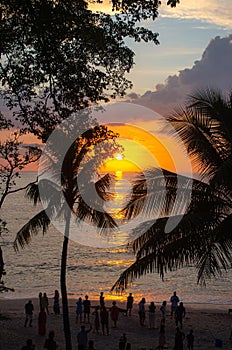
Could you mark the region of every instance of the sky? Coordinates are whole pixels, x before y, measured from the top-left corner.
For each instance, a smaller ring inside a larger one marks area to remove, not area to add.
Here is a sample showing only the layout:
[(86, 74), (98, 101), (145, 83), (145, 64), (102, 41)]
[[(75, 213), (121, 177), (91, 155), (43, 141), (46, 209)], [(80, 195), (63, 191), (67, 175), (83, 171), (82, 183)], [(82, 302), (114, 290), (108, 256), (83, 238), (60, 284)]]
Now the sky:
[[(207, 48), (211, 40), (218, 36), (225, 37), (231, 34), (232, 24), (231, 11), (232, 13), (232, 2), (228, 0), (221, 1), (211, 0), (202, 1), (182, 0), (176, 8), (170, 8), (164, 5), (160, 7), (160, 17), (154, 21), (144, 22), (145, 26), (159, 33), (159, 37), (160, 45), (157, 46), (150, 43), (136, 43), (128, 42), (130, 47), (135, 50), (136, 56), (135, 60), (136, 64), (129, 76), (133, 82), (134, 86), (132, 91), (138, 94), (143, 94), (147, 91), (155, 91), (158, 84), (165, 84), (169, 76), (178, 76), (179, 72), (186, 69), (192, 69), (195, 61), (201, 61), (203, 53)], [(223, 55), (223, 52), (218, 52), (216, 56)]]
[[(217, 87), (227, 91), (232, 88), (232, 0), (226, 0), (217, 1), (213, 0), (195, 1), (191, 0), (182, 0), (176, 8), (171, 8), (165, 5), (165, 0), (160, 8), (160, 17), (154, 21), (145, 21), (143, 25), (159, 33), (160, 46), (150, 43), (135, 43), (131, 40), (126, 41), (127, 45), (135, 51), (135, 65), (127, 77), (133, 82), (133, 87), (124, 100), (136, 104), (141, 105), (154, 111), (163, 116), (171, 113), (174, 109), (185, 102), (188, 95), (202, 87)], [(134, 153), (145, 159), (145, 154), (141, 149), (145, 146), (140, 138), (135, 135), (131, 141), (131, 131), (128, 127), (127, 138), (125, 134), (120, 143), (125, 146), (128, 151), (126, 157), (129, 162)], [(150, 125), (153, 120), (153, 115), (145, 118), (142, 111), (140, 117), (128, 120), (127, 113), (124, 119), (120, 113), (121, 120), (117, 118), (109, 122), (123, 122), (138, 126), (144, 131), (157, 136), (154, 125)], [(102, 5), (103, 9), (110, 10), (111, 4), (107, 2)], [(146, 149), (154, 156), (150, 146), (151, 142), (147, 142)], [(169, 170), (175, 170), (173, 163), (169, 162)], [(125, 158), (124, 163), (119, 160), (121, 168), (125, 167)], [(168, 140), (162, 139), (166, 148)], [(128, 168), (134, 168), (128, 162)], [(163, 165), (161, 156), (159, 162)], [(176, 147), (173, 142), (171, 148)], [(147, 111), (143, 112), (147, 115)]]
[[(198, 1), (182, 0), (178, 6), (172, 9), (162, 4), (160, 10), (160, 17), (156, 20), (143, 22), (144, 26), (159, 33), (160, 46), (149, 43), (135, 43), (130, 40), (126, 42), (135, 52), (135, 65), (128, 77), (133, 81), (132, 91), (128, 93), (126, 100), (149, 108), (163, 116), (170, 114), (177, 108), (185, 103), (188, 96), (198, 89), (210, 87), (218, 88), (226, 92), (232, 89), (232, 4), (231, 0), (218, 1), (214, 0)], [(170, 157), (166, 157), (166, 168), (173, 171), (173, 162), (176, 166), (178, 156), (174, 156), (171, 163), (167, 164)], [(163, 140), (163, 144), (169, 151), (178, 146), (172, 141)], [(157, 136), (156, 131), (148, 125), (149, 117), (143, 125), (144, 129)], [(181, 173), (189, 174), (189, 163), (186, 167), (186, 161), (182, 159)], [(162, 167), (162, 156), (158, 156), (159, 164)], [(146, 148), (150, 150), (149, 141)], [(133, 125), (138, 125), (135, 119)], [(197, 168), (191, 171), (198, 172)], [(136, 145), (133, 146), (135, 153)]]

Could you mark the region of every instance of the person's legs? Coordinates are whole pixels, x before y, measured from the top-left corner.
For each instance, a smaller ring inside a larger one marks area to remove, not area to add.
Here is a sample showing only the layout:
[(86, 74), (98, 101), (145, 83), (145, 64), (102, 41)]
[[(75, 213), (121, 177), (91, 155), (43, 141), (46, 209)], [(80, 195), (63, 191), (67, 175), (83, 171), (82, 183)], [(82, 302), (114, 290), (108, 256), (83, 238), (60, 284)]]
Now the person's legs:
[(28, 315), (26, 315), (25, 324), (24, 322), (24, 327), (28, 326), (27, 325), (28, 319)]
[(102, 323), (102, 332), (104, 336), (105, 334), (105, 325), (106, 324)]

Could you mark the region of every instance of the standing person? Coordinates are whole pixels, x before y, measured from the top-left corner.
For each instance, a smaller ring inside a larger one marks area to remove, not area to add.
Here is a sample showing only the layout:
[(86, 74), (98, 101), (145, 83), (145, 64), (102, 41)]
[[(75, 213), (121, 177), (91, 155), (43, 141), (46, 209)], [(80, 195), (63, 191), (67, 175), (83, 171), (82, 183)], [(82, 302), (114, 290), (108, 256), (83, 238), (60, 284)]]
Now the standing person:
[(82, 318), (83, 308), (83, 304), (82, 299), (80, 296), (78, 300), (76, 303), (76, 322), (77, 324), (79, 319), (80, 319), (80, 323), (82, 323)]
[(129, 296), (127, 298), (127, 305), (126, 314), (127, 316), (129, 311), (129, 316), (131, 316), (131, 312), (133, 307), (134, 297), (133, 299), (132, 293), (129, 293)]
[(46, 293), (44, 293), (42, 298), (41, 301), (42, 307), (47, 313), (49, 316), (49, 312), (48, 307), (49, 303), (48, 298)]
[(94, 318), (94, 333), (95, 331), (98, 335), (99, 334), (100, 324), (100, 307), (99, 305), (95, 307), (95, 311), (93, 312)]
[(42, 292), (40, 292), (38, 298), (39, 296), (39, 309), (41, 312), (42, 308)]
[(176, 325), (178, 328), (178, 323), (180, 323), (180, 327), (182, 330), (182, 321), (184, 316), (185, 318), (185, 307), (183, 306), (183, 302), (181, 302), (179, 306), (177, 308), (175, 312), (175, 319)]
[(21, 350), (34, 350), (35, 349), (35, 345), (33, 345), (32, 339), (28, 339), (26, 342), (26, 345), (21, 348)]
[(59, 294), (58, 290), (55, 290), (54, 296), (53, 300), (54, 298), (53, 310), (55, 314), (56, 315), (60, 314), (59, 298)]
[(127, 338), (125, 333), (122, 333), (124, 334), (120, 337), (119, 344), (119, 350), (125, 350), (127, 342)]
[(193, 330), (191, 329), (187, 335), (187, 349), (189, 350), (193, 350), (194, 343), (194, 339)]
[(159, 335), (159, 343), (157, 348), (155, 349), (163, 350), (166, 342), (165, 335), (165, 324), (161, 322), (160, 326)]
[(89, 319), (90, 313), (91, 303), (88, 298), (88, 294), (87, 296), (86, 294), (85, 299), (83, 302), (84, 312), (84, 323), (86, 323), (86, 317), (87, 319), (87, 323), (89, 323)]
[(109, 314), (105, 306), (103, 306), (100, 313), (101, 324), (102, 326), (102, 332), (104, 336), (105, 334), (105, 328), (108, 336), (109, 334)]
[(146, 301), (145, 298), (142, 298), (140, 302), (139, 303), (139, 311), (138, 311), (140, 323), (141, 326), (144, 326), (145, 318), (146, 317), (145, 314), (145, 305)]
[(163, 301), (162, 306), (160, 308), (161, 313), (161, 317), (164, 321), (165, 323), (166, 315), (166, 306), (167, 302), (165, 301)]
[(91, 325), (89, 329), (90, 330), (86, 330), (84, 325), (81, 326), (81, 331), (78, 333), (77, 338), (78, 346), (78, 350), (87, 350), (88, 342), (88, 333), (91, 331), (92, 327)]
[(179, 301), (179, 297), (176, 295), (176, 291), (174, 291), (173, 294), (170, 299), (171, 305), (171, 318), (172, 318), (174, 314), (175, 316), (175, 312), (178, 306)]
[(103, 308), (104, 304), (105, 306), (104, 295), (103, 297), (104, 292), (101, 292), (100, 295), (100, 300), (99, 298), (100, 303), (100, 307)]
[(179, 327), (177, 327), (176, 330), (175, 337), (175, 341), (174, 350), (183, 350), (183, 342), (185, 338), (185, 336), (183, 332), (181, 331)]
[(46, 333), (46, 327), (47, 315), (44, 309), (42, 308), (43, 309), (39, 312), (38, 321), (38, 331), (39, 335), (44, 336)]
[(149, 306), (149, 328), (153, 328), (154, 330), (155, 326), (155, 313), (156, 307), (154, 303), (155, 302), (151, 302)]
[(45, 342), (44, 347), (44, 349), (51, 350), (56, 350), (58, 347), (58, 345), (54, 339), (55, 334), (54, 331), (50, 331), (48, 337)]
[(31, 300), (30, 299), (26, 305), (25, 303), (25, 312), (26, 318), (25, 320), (24, 327), (26, 327), (29, 320), (29, 326), (32, 327), (32, 322), (34, 307)]
[(112, 305), (113, 305), (111, 309), (110, 315), (111, 317), (112, 322), (113, 320), (113, 327), (115, 328), (117, 327), (117, 323), (119, 315), (119, 310), (117, 306), (115, 301), (113, 301)]

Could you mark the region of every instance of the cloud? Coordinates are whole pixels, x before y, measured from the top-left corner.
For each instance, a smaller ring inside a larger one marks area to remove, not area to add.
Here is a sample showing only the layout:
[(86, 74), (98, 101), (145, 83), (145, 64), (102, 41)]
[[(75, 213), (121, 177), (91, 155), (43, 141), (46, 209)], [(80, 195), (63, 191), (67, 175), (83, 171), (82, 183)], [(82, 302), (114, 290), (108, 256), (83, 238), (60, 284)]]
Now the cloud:
[(192, 68), (187, 68), (179, 71), (179, 73), (174, 75), (168, 76), (164, 84), (157, 84), (154, 91), (147, 91), (140, 97), (136, 98), (136, 94), (130, 94), (130, 100), (135, 103), (137, 103), (150, 108), (161, 114), (171, 112), (173, 108), (177, 107), (182, 104), (186, 99), (187, 95), (198, 89), (210, 87), (222, 89), (224, 91), (232, 90), (232, 35), (230, 35), (222, 38), (218, 36), (211, 40), (205, 50), (200, 60), (194, 62)]
[(160, 14), (162, 17), (166, 17), (186, 19), (196, 19), (204, 21), (210, 23), (215, 24), (226, 29), (232, 29), (232, 19), (231, 15), (232, 9), (232, 4), (231, 0), (225, 0), (221, 1), (215, 0), (206, 0), (202, 1), (190, 0), (182, 0), (180, 4), (174, 9), (167, 6), (160, 6)]

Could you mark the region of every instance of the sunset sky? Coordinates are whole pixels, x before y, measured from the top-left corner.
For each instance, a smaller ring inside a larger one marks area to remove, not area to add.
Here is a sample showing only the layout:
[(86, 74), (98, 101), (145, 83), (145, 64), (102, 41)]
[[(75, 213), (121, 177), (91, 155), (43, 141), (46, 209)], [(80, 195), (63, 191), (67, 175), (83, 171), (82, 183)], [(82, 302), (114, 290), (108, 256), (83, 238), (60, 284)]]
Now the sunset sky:
[[(153, 22), (148, 20), (142, 24), (160, 34), (159, 37), (160, 45), (156, 46), (150, 43), (137, 43), (127, 40), (127, 44), (135, 51), (135, 65), (128, 77), (133, 83), (133, 87), (124, 100), (135, 104), (144, 106), (162, 115), (166, 115), (172, 112), (174, 108), (184, 103), (188, 94), (199, 88), (211, 86), (220, 88), (225, 91), (232, 88), (232, 36), (231, 32), (232, 26), (232, 4), (231, 0), (218, 1), (214, 0), (197, 1), (191, 0), (182, 0), (177, 7), (172, 9), (166, 6), (164, 1), (160, 9), (160, 17)], [(152, 116), (145, 118), (143, 114), (132, 118), (126, 113), (123, 117), (119, 112), (116, 116), (104, 122), (127, 124), (140, 128), (140, 130), (129, 127), (117, 126), (115, 131), (122, 133), (120, 142), (125, 148), (124, 160), (112, 160), (111, 168), (121, 167), (123, 171), (126, 167), (131, 171), (141, 166), (155, 165), (156, 160), (163, 167), (167, 167), (171, 170), (176, 170), (176, 160), (169, 153), (170, 148), (175, 149), (176, 145), (162, 133), (158, 132), (161, 138), (158, 143), (157, 135), (154, 129), (154, 120)], [(103, 5), (95, 5), (110, 12), (111, 4), (106, 1)], [(34, 143), (35, 139), (26, 138), (25, 142)], [(182, 171), (186, 172), (185, 161), (182, 161)], [(139, 158), (143, 160), (143, 165), (137, 163)], [(150, 158), (155, 157), (155, 161)]]

